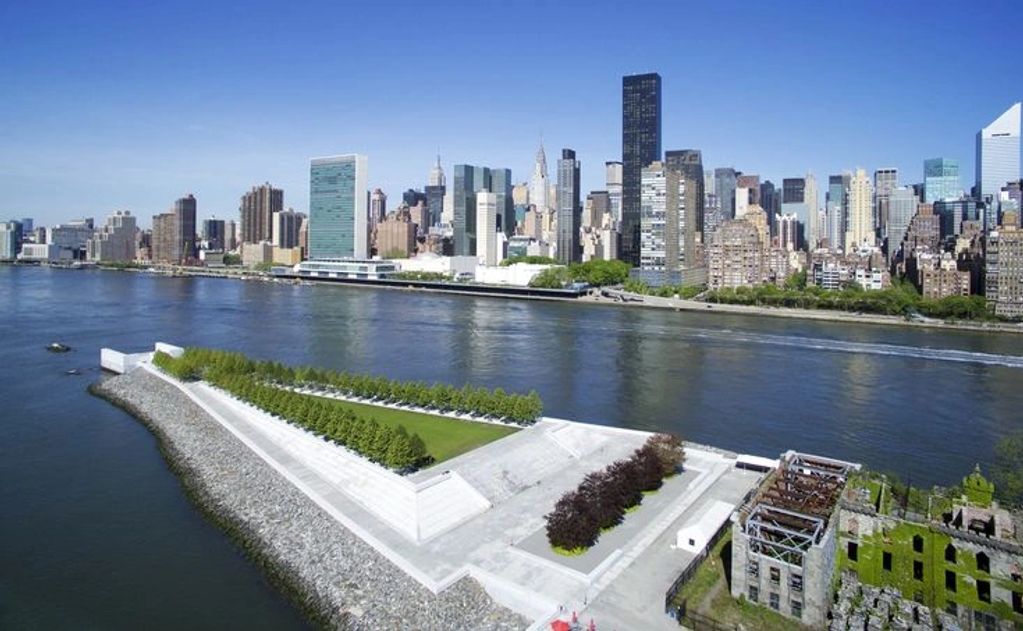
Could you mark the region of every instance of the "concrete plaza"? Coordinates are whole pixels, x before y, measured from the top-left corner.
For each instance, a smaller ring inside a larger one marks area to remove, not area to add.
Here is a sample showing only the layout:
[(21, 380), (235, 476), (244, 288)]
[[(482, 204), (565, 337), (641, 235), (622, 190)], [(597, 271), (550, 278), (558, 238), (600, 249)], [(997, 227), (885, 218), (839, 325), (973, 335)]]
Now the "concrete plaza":
[(735, 468), (735, 455), (687, 444), (685, 472), (671, 478), (583, 556), (565, 557), (553, 553), (546, 543), (543, 518), (563, 493), (576, 487), (585, 475), (631, 453), (647, 439), (649, 433), (545, 418), (531, 427), (405, 478), (242, 402), (205, 383), (178, 383), (144, 361), (139, 369), (150, 371), (177, 387), (325, 511), (435, 594), (468, 574), (480, 582), (495, 601), (535, 621), (534, 628), (543, 628), (556, 616), (577, 611), (587, 620), (592, 616), (600, 629), (670, 628), (673, 623), (663, 611), (664, 592), (695, 556), (673, 548), (676, 530), (698, 519), (706, 507), (719, 500), (734, 504), (756, 485), (760, 475)]

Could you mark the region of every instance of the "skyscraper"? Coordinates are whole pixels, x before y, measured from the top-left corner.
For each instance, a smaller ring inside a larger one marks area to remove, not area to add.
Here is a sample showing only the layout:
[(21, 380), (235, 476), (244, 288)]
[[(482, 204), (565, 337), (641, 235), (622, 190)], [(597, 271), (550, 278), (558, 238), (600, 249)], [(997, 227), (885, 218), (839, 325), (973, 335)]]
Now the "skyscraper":
[[(665, 241), (667, 172), (662, 162), (658, 161), (647, 165), (641, 172), (640, 261), (640, 268), (644, 270), (663, 270), (665, 266), (666, 252)], [(677, 176), (673, 182), (674, 186), (678, 186)]]
[(290, 249), (297, 248), (299, 244), (299, 233), (303, 219), (303, 215), (289, 208), (285, 211), (274, 212), (272, 219), (272, 231), (271, 240), (274, 247), (282, 249)]
[(271, 221), (273, 213), (283, 210), (283, 190), (272, 187), (268, 182), (254, 187), (242, 196), (240, 204), (241, 235), (243, 243), (256, 243), (271, 240)]
[(715, 187), (715, 192), (717, 196), (719, 210), (722, 220), (728, 220), (734, 218), (735, 214), (735, 192), (737, 181), (737, 175), (735, 169), (730, 167), (724, 167), (714, 169)]
[(807, 172), (804, 181), (804, 200), (807, 210), (807, 214), (804, 219), (806, 228), (804, 237), (809, 251), (812, 251), (817, 248), (820, 240), (821, 224), (821, 219), (815, 175), (811, 172)]
[(310, 174), (309, 259), (355, 258), (364, 260), (368, 255), (368, 158), (357, 153), (312, 159)]
[(533, 172), (530, 185), (529, 201), (536, 209), (541, 214), (546, 213), (550, 207), (550, 201), (548, 198), (548, 190), (549, 184), (546, 158), (542, 142), (541, 140), (536, 156)]
[(498, 265), (498, 198), (497, 194), (483, 190), (476, 192), (476, 220), (475, 224), (478, 232), (477, 237), (477, 261), (480, 265), (489, 266)]
[(780, 200), (774, 182), (767, 180), (760, 184), (760, 204), (769, 217), (773, 217), (780, 213)]
[(1021, 103), (1017, 102), (990, 124), (979, 131), (976, 138), (976, 196), (982, 200), (991, 199), (985, 229), (992, 229), (997, 221), (998, 207), (998, 199), (1001, 188), (1008, 182), (1020, 179), (1020, 157)]
[(387, 211), (386, 207), (387, 203), (387, 196), (380, 188), (376, 188), (370, 193), (369, 200), (368, 232), (372, 230), (375, 226), (386, 218)]
[(826, 197), (826, 233), (829, 249), (843, 251), (845, 250), (845, 236), (847, 224), (848, 208), (848, 197), (851, 180), (851, 174), (846, 173), (839, 175), (829, 176), (829, 185)]
[(580, 163), (576, 158), (576, 152), (570, 149), (563, 149), (561, 158), (558, 163), (557, 200), (557, 256), (559, 261), (565, 264), (581, 261), (580, 233), (582, 209), (580, 203)]
[(610, 196), (607, 191), (592, 191), (587, 195), (583, 223), (587, 227), (597, 228), (601, 227), (603, 221), (604, 213), (611, 213), (611, 205)]
[(196, 234), (196, 227), (197, 203), (194, 195), (190, 194), (175, 201), (173, 211), (175, 217), (176, 227), (175, 237), (177, 241), (175, 248), (179, 255), (180, 262), (187, 263), (197, 259)]
[(959, 179), (959, 161), (954, 159), (940, 158), (924, 160), (924, 203), (931, 203), (947, 200), (960, 199), (962, 192)]
[(454, 255), (459, 256), (466, 256), (475, 254), (476, 193), (480, 190), (488, 190), (489, 169), (462, 164), (456, 164), (454, 168), (453, 183), (453, 216), (452, 220)]
[(177, 224), (174, 212), (168, 212), (153, 216), (152, 223), (151, 251), (150, 258), (154, 263), (161, 263), (180, 264), (180, 250), (176, 247), (178, 243), (177, 234)]
[(606, 176), (606, 189), (609, 197), (610, 211), (616, 224), (621, 221), (622, 187), (622, 176), (623, 166), (621, 162), (615, 161), (605, 162)]
[(463, 164), (454, 166), (454, 178), (452, 195), (453, 233), (453, 251), (456, 256), (477, 255), (476, 192), (483, 191), (495, 193), (499, 223), (506, 219), (513, 224), (512, 176), (510, 169), (483, 167)]
[(853, 252), (862, 245), (875, 246), (875, 235), (872, 208), (873, 193), (870, 179), (864, 169), (857, 169), (851, 178), (849, 192), (849, 200), (845, 246), (847, 253)]
[(702, 235), (704, 231), (705, 197), (705, 179), (701, 151), (696, 149), (685, 149), (665, 151), (665, 163), (667, 167), (678, 170), (684, 179), (691, 180), (691, 190), (686, 191), (686, 201), (693, 206), (691, 210), (695, 215), (693, 229)]
[(443, 210), (443, 202), (446, 191), (446, 178), (440, 160), (440, 155), (438, 155), (435, 166), (431, 169), (428, 182), (429, 182), (425, 189), (429, 219), (429, 225), (421, 227), (425, 233), (428, 228), (440, 224)]
[(515, 223), (512, 175), (511, 170), (506, 168), (491, 168), (491, 184), (489, 190), (496, 195), (497, 223), (499, 231), (510, 237), (514, 234)]
[(898, 187), (898, 169), (893, 167), (887, 167), (874, 170), (874, 189), (875, 193), (874, 206), (874, 222), (882, 238), (885, 234), (889, 212), (889, 194)]
[(805, 222), (809, 215), (809, 211), (806, 202), (806, 179), (801, 177), (799, 178), (784, 178), (782, 184), (780, 214), (787, 215), (794, 215)]
[(737, 188), (744, 188), (748, 189), (748, 198), (746, 201), (747, 205), (760, 205), (760, 179), (758, 174), (742, 174), (737, 176), (736, 184)]
[(888, 197), (889, 217), (887, 235), (887, 255), (889, 261), (893, 261), (898, 253), (911, 221), (917, 210), (919, 199), (912, 187), (904, 186), (895, 189), (889, 192)]
[(661, 157), (661, 77), (656, 73), (623, 76), (623, 114), (622, 137), (623, 162), (622, 231), (620, 242), (620, 258), (635, 267), (640, 264), (640, 190), (642, 169)]
[(212, 218), (202, 221), (201, 237), (207, 250), (225, 250), (225, 237), (226, 225), (225, 220), (219, 220)]
[(682, 278), (676, 273), (690, 266), (694, 255), (696, 227), (696, 205), (692, 200), (696, 187), (693, 180), (685, 175), (680, 165), (676, 166), (657, 161), (645, 168), (642, 173), (641, 190), (641, 270), (664, 271), (661, 282), (665, 284), (678, 284)]

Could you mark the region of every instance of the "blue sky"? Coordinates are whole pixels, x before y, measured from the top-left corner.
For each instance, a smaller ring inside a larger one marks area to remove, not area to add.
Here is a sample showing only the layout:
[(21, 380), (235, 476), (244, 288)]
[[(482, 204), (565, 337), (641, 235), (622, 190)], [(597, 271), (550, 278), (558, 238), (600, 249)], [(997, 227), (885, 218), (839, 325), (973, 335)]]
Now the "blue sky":
[(370, 187), (381, 187), (395, 200), (408, 186), (422, 187), (439, 148), (448, 177), (455, 162), (510, 167), (517, 182), (527, 180), (541, 131), (551, 165), (562, 147), (574, 147), (582, 161), (583, 191), (603, 188), (603, 162), (621, 157), (621, 75), (654, 70), (663, 75), (663, 148), (702, 148), (705, 167), (730, 165), (775, 181), (811, 170), (820, 178), (843, 169), (897, 166), (904, 182), (920, 181), (924, 157), (960, 158), (963, 186), (972, 184), (974, 134), (1023, 95), (1019, 2), (744, 3), (740, 2), (519, 2), (201, 3), (97, 2), (57, 3), (8, 0), (0, 5), (0, 44), (0, 186), (5, 192), (0, 218), (30, 216), (45, 224), (127, 208), (143, 218), (143, 224), (186, 192), (198, 196), (200, 217), (236, 217), (239, 195), (263, 180), (285, 188), (285, 204), (304, 211), (308, 202), (308, 158), (353, 151), (368, 154)]

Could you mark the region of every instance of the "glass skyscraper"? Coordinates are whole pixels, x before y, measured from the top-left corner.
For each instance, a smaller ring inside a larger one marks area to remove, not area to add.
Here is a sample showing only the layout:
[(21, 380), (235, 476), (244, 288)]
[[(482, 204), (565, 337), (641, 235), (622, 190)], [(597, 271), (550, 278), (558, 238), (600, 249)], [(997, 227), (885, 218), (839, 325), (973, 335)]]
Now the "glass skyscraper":
[(557, 189), (557, 257), (559, 262), (566, 264), (581, 261), (580, 238), (581, 216), (582, 210), (580, 203), (580, 163), (576, 158), (576, 152), (570, 149), (563, 149), (561, 157), (558, 162)]
[(959, 177), (959, 161), (954, 159), (940, 158), (924, 160), (924, 203), (931, 203), (944, 200), (958, 199), (962, 192)]
[(462, 164), (456, 164), (454, 168), (453, 185), (453, 238), (454, 256), (468, 256), (476, 254), (476, 193), (481, 190), (490, 191), (491, 183), (491, 172), (489, 168)]
[(368, 258), (368, 233), (367, 229), (368, 207), (367, 159), (365, 155), (349, 154), (313, 159), (311, 163), (309, 230), (308, 241), (310, 259)]
[(511, 170), (506, 168), (494, 168), (490, 169), (491, 176), (490, 191), (496, 195), (498, 229), (509, 237), (513, 235), (516, 223), (512, 191), (513, 187)]
[(917, 213), (919, 200), (912, 187), (906, 186), (891, 190), (888, 194), (889, 213), (887, 239), (887, 253), (889, 261), (894, 260), (899, 251), (913, 216)]
[(735, 201), (737, 181), (737, 175), (735, 169), (730, 167), (724, 167), (714, 169), (715, 191), (718, 201), (721, 217), (725, 220), (731, 219), (735, 217)]
[(985, 229), (993, 228), (997, 219), (999, 194), (1003, 186), (1020, 178), (1020, 157), (1021, 103), (1017, 102), (990, 124), (979, 131), (976, 140), (976, 194), (980, 200), (991, 199)]
[(640, 263), (640, 193), (642, 169), (661, 158), (661, 76), (656, 73), (623, 76), (623, 114), (622, 137), (623, 156), (622, 187), (622, 220), (620, 246), (620, 258), (636, 268)]

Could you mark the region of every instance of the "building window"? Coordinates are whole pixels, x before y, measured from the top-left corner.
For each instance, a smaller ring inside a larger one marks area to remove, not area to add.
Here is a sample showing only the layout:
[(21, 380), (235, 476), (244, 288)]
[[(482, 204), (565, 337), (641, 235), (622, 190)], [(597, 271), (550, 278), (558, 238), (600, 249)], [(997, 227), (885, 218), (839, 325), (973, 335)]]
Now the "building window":
[(858, 544), (855, 542), (848, 542), (847, 547), (847, 555), (850, 561), (854, 562), (858, 561)]
[(771, 567), (769, 570), (771, 583), (776, 585), (780, 583), (780, 572), (779, 568), (775, 567)]
[(945, 589), (953, 593), (957, 591), (957, 584), (955, 571), (947, 570), (945, 572)]
[(801, 619), (803, 606), (801, 601), (793, 600), (790, 603), (791, 614), (794, 618)]
[(770, 607), (775, 610), (780, 610), (780, 599), (778, 593), (771, 593), (769, 599)]
[(913, 550), (918, 553), (922, 553), (924, 548), (924, 541), (922, 536), (918, 535), (914, 535), (913, 540)]
[(755, 603), (758, 602), (759, 595), (759, 591), (757, 586), (750, 585), (748, 592), (748, 598), (750, 601)]
[(956, 563), (956, 549), (950, 542), (945, 549), (945, 561), (952, 563)]
[(988, 556), (983, 552), (979, 552), (976, 556), (977, 569), (982, 572), (990, 573), (990, 561)]
[(919, 561), (913, 561), (913, 575), (915, 580), (922, 581), (924, 576), (923, 562)]
[(790, 578), (790, 586), (792, 591), (799, 592), (803, 591), (803, 576), (794, 574)]
[(888, 551), (883, 551), (882, 560), (882, 566), (884, 571), (891, 571), (892, 567), (892, 553)]
[(1015, 613), (1023, 614), (1023, 593), (1014, 591), (1012, 593), (1012, 608)]
[(759, 573), (759, 564), (757, 560), (753, 560), (748, 563), (747, 570), (748, 574), (753, 577), (758, 577)]
[(977, 594), (978, 598), (981, 602), (990, 603), (991, 601), (991, 593), (990, 582), (985, 580), (977, 580)]

